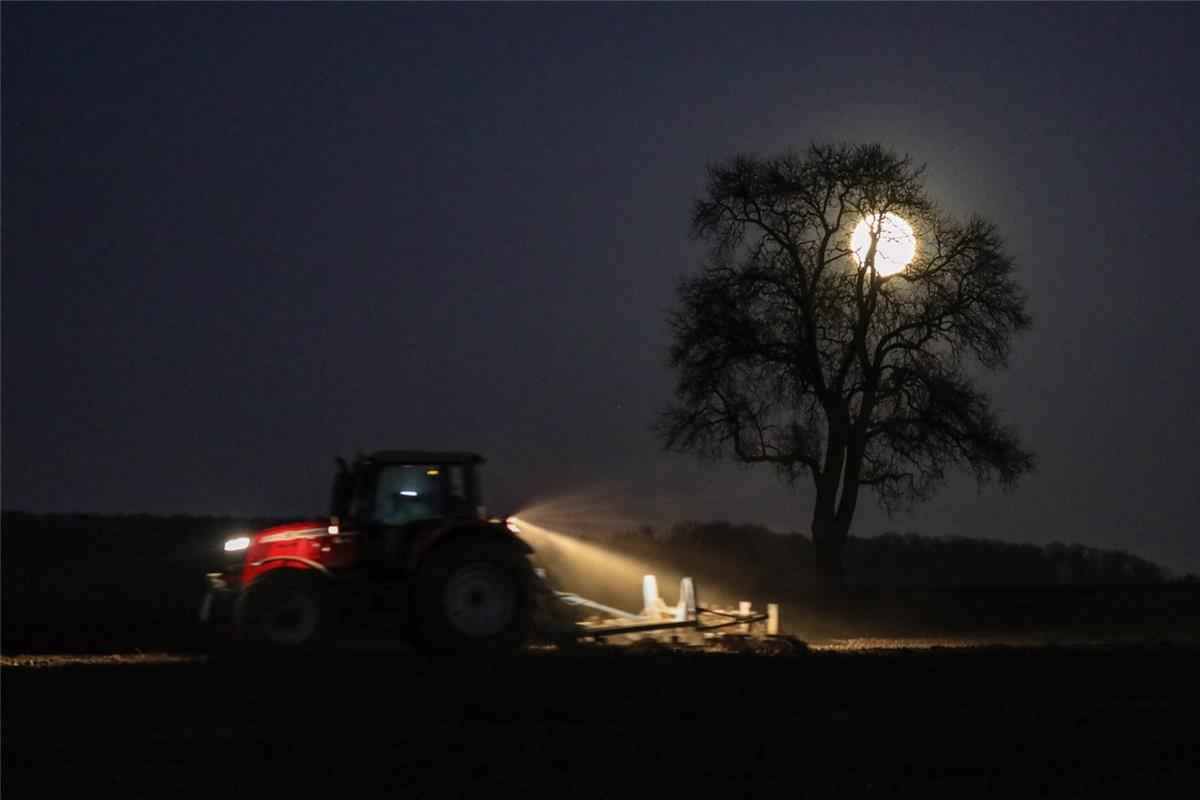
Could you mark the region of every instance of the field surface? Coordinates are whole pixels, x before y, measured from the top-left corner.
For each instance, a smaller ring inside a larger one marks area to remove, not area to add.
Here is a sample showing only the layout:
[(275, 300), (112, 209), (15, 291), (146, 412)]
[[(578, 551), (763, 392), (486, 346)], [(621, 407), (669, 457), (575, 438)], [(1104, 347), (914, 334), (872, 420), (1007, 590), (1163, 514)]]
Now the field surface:
[(1200, 797), (1200, 650), (1167, 645), (1111, 647), (981, 647), (821, 650), (782, 655), (658, 652), (633, 649), (535, 650), (492, 660), (442, 659), (405, 652), (343, 650), (300, 663), (251, 662), (193, 653), (7, 656), (3, 658), (3, 797), (192, 797), (499, 798), (510, 797), (1085, 798)]

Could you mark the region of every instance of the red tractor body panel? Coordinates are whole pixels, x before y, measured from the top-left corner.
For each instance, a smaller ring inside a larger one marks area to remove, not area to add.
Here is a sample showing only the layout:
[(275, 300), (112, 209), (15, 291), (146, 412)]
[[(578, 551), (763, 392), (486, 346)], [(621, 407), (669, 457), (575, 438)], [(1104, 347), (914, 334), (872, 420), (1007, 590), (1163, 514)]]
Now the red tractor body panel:
[(328, 519), (315, 519), (268, 528), (253, 534), (238, 583), (246, 586), (266, 571), (279, 568), (312, 569), (325, 572), (353, 567), (360, 561), (360, 541), (356, 533), (339, 529), (337, 533), (331, 533)]
[[(282, 568), (316, 570), (325, 574), (341, 572), (359, 567), (363, 560), (363, 538), (359, 532), (348, 526), (331, 526), (329, 519), (320, 518), (268, 528), (254, 533), (239, 572), (227, 574), (226, 578), (231, 586), (247, 586), (267, 571)], [(415, 539), (404, 564), (406, 575), (415, 574), (425, 556), (439, 543), (458, 533), (483, 530), (491, 534), (503, 536), (524, 552), (531, 553), (532, 549), (503, 524), (471, 519), (444, 519)]]

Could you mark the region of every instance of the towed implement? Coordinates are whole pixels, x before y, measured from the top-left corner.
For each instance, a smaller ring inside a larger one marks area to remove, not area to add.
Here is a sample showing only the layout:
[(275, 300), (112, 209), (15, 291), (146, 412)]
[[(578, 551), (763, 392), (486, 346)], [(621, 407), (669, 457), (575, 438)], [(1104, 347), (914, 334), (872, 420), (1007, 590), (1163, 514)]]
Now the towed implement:
[(678, 603), (673, 606), (667, 604), (659, 594), (656, 575), (644, 575), (642, 583), (643, 607), (640, 612), (629, 612), (565, 591), (553, 592), (558, 601), (570, 606), (597, 612), (588, 618), (575, 623), (571, 632), (575, 637), (597, 641), (649, 637), (687, 644), (709, 644), (740, 640), (755, 636), (775, 637), (779, 635), (779, 609), (777, 604), (768, 604), (765, 612), (755, 611), (749, 601), (741, 601), (737, 609), (706, 608), (698, 604), (695, 583), (691, 577), (681, 578)]
[[(467, 452), (385, 451), (357, 458), (352, 465), (339, 458), (329, 516), (272, 527), (224, 542), (225, 568), (207, 575), (209, 586), (199, 614), (204, 622), (226, 626), (236, 650), (246, 653), (311, 654), (323, 648), (343, 625), (398, 629), (417, 647), (438, 651), (482, 653), (512, 650), (542, 634), (547, 638), (606, 640), (612, 637), (690, 637), (689, 641), (778, 633), (778, 608), (758, 614), (745, 602), (736, 610), (707, 609), (697, 605), (694, 582), (685, 577), (677, 606), (666, 606), (651, 575), (643, 580), (644, 609), (637, 613), (625, 612), (567, 592), (551, 592), (540, 579), (527, 558), (533, 554), (514, 521), (486, 516), (477, 473), (483, 457)], [(578, 622), (563, 622), (555, 612), (570, 605), (600, 615)]]

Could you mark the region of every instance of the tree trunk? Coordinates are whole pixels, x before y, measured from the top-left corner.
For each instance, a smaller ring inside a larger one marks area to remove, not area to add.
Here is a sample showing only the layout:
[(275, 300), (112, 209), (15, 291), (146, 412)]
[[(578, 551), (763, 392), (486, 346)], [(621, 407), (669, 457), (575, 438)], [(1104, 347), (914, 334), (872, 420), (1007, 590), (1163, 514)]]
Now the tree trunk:
[(829, 595), (836, 594), (844, 585), (844, 570), (843, 557), (846, 534), (844, 530), (839, 530), (835, 512), (831, 502), (826, 509), (823, 503), (819, 503), (814, 512), (811, 528), (814, 556), (816, 586), (821, 594)]

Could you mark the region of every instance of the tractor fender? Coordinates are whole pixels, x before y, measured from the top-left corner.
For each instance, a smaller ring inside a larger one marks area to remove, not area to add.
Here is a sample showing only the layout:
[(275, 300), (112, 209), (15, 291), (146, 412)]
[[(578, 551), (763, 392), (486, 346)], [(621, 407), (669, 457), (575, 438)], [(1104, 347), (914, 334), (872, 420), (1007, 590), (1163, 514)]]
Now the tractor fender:
[(506, 542), (523, 556), (531, 555), (535, 552), (530, 545), (501, 525), (479, 521), (449, 521), (436, 528), (413, 545), (407, 558), (406, 567), (407, 574), (413, 575), (424, 561), (436, 550), (450, 542), (455, 541), (467, 536), (480, 536), (493, 537)]
[(276, 569), (290, 566), (294, 569), (311, 570), (317, 572), (330, 581), (334, 581), (338, 578), (324, 565), (312, 560), (298, 556), (288, 555), (271, 557), (253, 562), (248, 566), (261, 569), (255, 579)]

